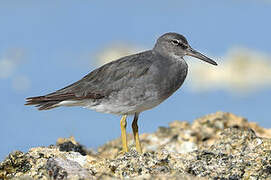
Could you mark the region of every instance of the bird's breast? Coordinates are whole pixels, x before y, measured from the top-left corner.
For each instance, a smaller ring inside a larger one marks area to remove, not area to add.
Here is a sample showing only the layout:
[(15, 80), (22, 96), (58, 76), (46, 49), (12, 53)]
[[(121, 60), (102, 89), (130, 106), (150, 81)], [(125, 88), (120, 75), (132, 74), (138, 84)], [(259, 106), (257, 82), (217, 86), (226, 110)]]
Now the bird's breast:
[(162, 72), (161, 73), (159, 83), (156, 83), (160, 85), (156, 88), (159, 88), (159, 94), (160, 98), (166, 98), (173, 94), (176, 90), (180, 88), (184, 81), (187, 75), (188, 69), (188, 67), (185, 61), (184, 60), (182, 61), (177, 61), (173, 63), (168, 64), (168, 66), (163, 68)]

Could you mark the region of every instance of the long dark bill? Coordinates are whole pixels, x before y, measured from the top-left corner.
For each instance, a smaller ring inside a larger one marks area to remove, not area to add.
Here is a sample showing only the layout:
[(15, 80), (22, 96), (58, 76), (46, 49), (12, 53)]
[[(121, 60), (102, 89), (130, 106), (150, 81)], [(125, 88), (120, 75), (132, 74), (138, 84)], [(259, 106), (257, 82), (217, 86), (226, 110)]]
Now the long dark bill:
[(213, 65), (217, 65), (217, 63), (213, 60), (200, 53), (193, 49), (192, 48), (188, 48), (187, 51), (187, 55), (190, 56), (200, 59)]

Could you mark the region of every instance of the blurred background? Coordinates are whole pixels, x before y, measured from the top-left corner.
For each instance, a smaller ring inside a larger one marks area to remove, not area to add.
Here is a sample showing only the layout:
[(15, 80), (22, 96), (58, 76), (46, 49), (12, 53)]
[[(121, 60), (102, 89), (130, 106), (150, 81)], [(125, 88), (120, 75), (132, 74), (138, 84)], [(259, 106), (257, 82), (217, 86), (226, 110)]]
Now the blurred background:
[[(43, 95), (54, 91), (78, 80), (94, 69), (105, 63), (122, 56), (150, 49), (154, 46), (155, 40), (165, 32), (177, 32), (183, 34), (188, 40), (192, 47), (217, 61), (219, 66), (215, 67), (193, 58), (185, 57), (190, 67), (188, 77), (182, 87), (172, 96), (159, 106), (154, 109), (141, 113), (139, 124), (140, 133), (154, 132), (159, 126), (166, 126), (170, 121), (178, 120), (191, 122), (196, 118), (218, 111), (232, 112), (257, 123), (266, 128), (270, 128), (271, 86), (271, 22), (271, 0), (208, 0), (204, 1), (192, 0), (188, 1), (178, 0), (163, 1), (158, 0), (140, 1), (63, 1), (0, 1), (0, 128), (0, 161), (13, 150), (28, 151), (29, 147), (53, 145), (59, 137), (68, 137), (72, 135), (81, 143), (90, 148), (96, 148), (110, 140), (120, 136), (119, 117), (115, 115), (104, 114), (78, 107), (68, 108), (59, 108), (48, 111), (38, 111), (33, 107), (24, 106), (25, 98), (31, 96)], [(130, 133), (131, 117), (127, 126)]]

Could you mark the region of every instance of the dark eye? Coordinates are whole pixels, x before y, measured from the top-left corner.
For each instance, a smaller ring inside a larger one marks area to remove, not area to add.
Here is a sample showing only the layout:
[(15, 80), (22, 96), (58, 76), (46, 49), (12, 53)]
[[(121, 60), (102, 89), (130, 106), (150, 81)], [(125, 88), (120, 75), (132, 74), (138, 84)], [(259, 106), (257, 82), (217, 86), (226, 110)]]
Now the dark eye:
[(175, 39), (171, 41), (174, 45), (178, 46), (180, 43), (178, 40)]
[(180, 43), (179, 46), (180, 46), (184, 49), (187, 49), (188, 47), (186, 44), (182, 43)]

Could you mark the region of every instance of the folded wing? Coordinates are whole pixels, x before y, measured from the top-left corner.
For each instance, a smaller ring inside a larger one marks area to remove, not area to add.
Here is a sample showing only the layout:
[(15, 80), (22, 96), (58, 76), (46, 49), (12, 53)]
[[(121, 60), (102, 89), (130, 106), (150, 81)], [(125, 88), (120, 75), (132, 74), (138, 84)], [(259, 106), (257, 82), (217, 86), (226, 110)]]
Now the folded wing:
[(93, 71), (84, 77), (80, 80), (68, 86), (57, 91), (43, 96), (31, 97), (26, 99), (26, 105), (35, 105), (40, 110), (46, 110), (58, 107), (58, 104), (63, 101), (72, 100), (78, 101), (86, 99), (100, 99), (105, 98), (110, 95), (110, 93), (118, 91), (125, 86), (131, 86), (136, 79), (147, 73), (152, 63), (149, 58), (148, 53), (152, 53), (149, 51), (141, 53), (121, 58), (121, 59), (111, 62)]

